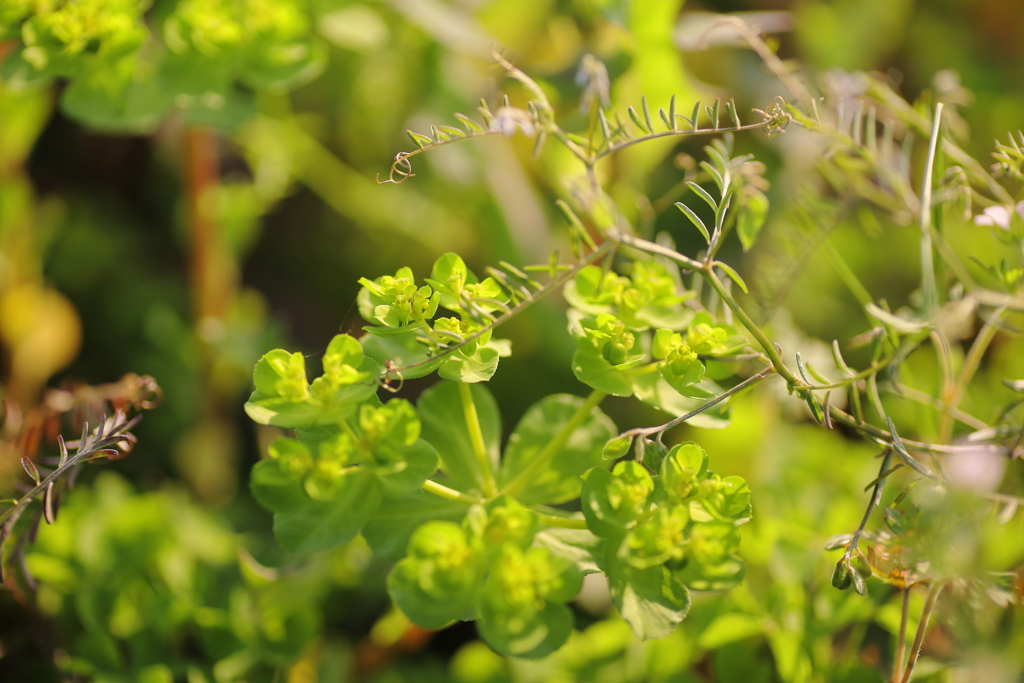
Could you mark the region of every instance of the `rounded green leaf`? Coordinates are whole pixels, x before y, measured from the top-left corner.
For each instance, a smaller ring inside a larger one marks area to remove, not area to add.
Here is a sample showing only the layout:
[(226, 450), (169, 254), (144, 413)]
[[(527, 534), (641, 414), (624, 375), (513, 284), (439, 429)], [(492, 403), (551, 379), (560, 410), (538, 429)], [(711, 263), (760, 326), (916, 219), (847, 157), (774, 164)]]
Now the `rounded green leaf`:
[(471, 607), (476, 597), (478, 588), (478, 570), (473, 552), (465, 533), (459, 525), (444, 521), (431, 521), (417, 528), (410, 538), (406, 557), (397, 563), (388, 577), (388, 590), (397, 605), (412, 621), (425, 628), (439, 628), (464, 615)]
[(644, 467), (634, 461), (624, 461), (617, 464), (611, 472), (597, 467), (585, 473), (581, 496), (581, 507), (591, 531), (600, 536), (610, 536), (627, 527), (646, 511), (649, 498), (655, 487), (653, 479)]
[(631, 565), (618, 556), (617, 548), (609, 547), (605, 565), (614, 604), (622, 616), (629, 624), (636, 636), (644, 640), (664, 637), (670, 634), (686, 616), (691, 604), (690, 595), (680, 573), (662, 565), (640, 568)]
[(250, 475), (250, 489), (255, 499), (265, 508), (274, 512), (286, 512), (299, 509), (310, 501), (303, 489), (301, 476), (288, 471), (278, 460), (266, 459), (257, 463), (252, 469)]
[(547, 656), (562, 646), (568, 639), (572, 632), (575, 621), (571, 610), (564, 605), (548, 604), (542, 611), (525, 619), (516, 616), (510, 617), (503, 614), (482, 614), (477, 622), (477, 628), (481, 638), (497, 652), (504, 655), (529, 659), (535, 659)]
[(310, 500), (300, 507), (274, 514), (274, 533), (280, 544), (290, 552), (303, 553), (324, 550), (349, 541), (357, 535), (365, 522), (371, 518), (381, 501), (381, 488), (375, 475), (365, 468), (359, 467), (348, 470), (339, 482), (331, 500)]
[[(589, 469), (602, 465), (604, 445), (617, 431), (616, 427), (600, 409), (595, 407), (566, 435), (566, 426), (586, 402), (582, 398), (565, 394), (556, 394), (544, 398), (529, 408), (510, 437), (505, 451), (499, 478), (502, 486), (507, 484), (529, 468), (529, 481), (515, 492), (516, 498), (525, 503), (542, 503), (555, 504), (574, 499), (580, 495), (581, 485), (580, 477)], [(537, 470), (532, 464), (539, 457), (547, 457), (547, 463)], [(553, 452), (544, 453), (552, 443), (559, 447)]]
[(438, 375), (443, 379), (456, 382), (475, 383), (488, 381), (496, 371), (500, 356), (498, 350), (487, 346), (478, 346), (472, 354), (467, 355), (458, 350), (446, 356), (438, 369)]
[(624, 371), (613, 366), (603, 356), (586, 354), (578, 350), (574, 354), (572, 361), (572, 368), (577, 379), (591, 387), (607, 394), (618, 396), (631, 396), (633, 392), (631, 377)]
[(437, 452), (430, 443), (420, 439), (411, 445), (402, 449), (397, 455), (399, 459), (386, 466), (378, 467), (376, 471), (384, 494), (388, 496), (400, 496), (418, 489), (420, 485), (437, 471), (439, 460)]

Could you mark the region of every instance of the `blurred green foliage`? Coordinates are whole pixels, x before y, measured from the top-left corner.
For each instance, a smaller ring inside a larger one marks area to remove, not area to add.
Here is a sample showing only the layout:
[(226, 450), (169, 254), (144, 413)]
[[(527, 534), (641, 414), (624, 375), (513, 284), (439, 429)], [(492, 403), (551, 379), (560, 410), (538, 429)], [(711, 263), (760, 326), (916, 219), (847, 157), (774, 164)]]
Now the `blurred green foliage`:
[[(381, 562), (358, 539), (339, 549), (298, 559), (276, 546), (270, 516), (247, 494), (246, 475), (280, 433), (272, 428), (252, 430), (242, 411), (253, 363), (285, 339), (315, 366), (335, 333), (359, 331), (358, 283), (407, 266), (422, 274), (444, 253), (455, 250), (479, 273), (484, 264), (544, 262), (552, 247), (568, 248), (554, 200), (567, 194), (572, 158), (556, 148), (531, 161), (532, 142), (517, 136), (457, 145), (418, 157), (415, 180), (398, 187), (377, 185), (397, 151), (411, 148), (404, 129), (421, 130), (500, 92), (489, 45), (508, 46), (518, 66), (534, 76), (568, 127), (587, 128), (576, 81), (585, 53), (606, 63), (611, 107), (623, 111), (645, 95), (657, 106), (734, 96), (741, 113), (786, 93), (757, 56), (707, 25), (705, 12), (785, 11), (755, 16), (783, 57), (800, 60), (829, 93), (855, 97), (865, 83), (855, 71), (876, 71), (926, 116), (936, 100), (947, 104), (949, 135), (987, 167), (993, 140), (1024, 127), (1024, 5), (1014, 0), (937, 0), (933, 2), (589, 0), (218, 2), (14, 2), (0, 9), (0, 314), (4, 399), (31, 411), (44, 385), (74, 378), (96, 384), (133, 372), (155, 376), (166, 398), (135, 430), (141, 443), (129, 459), (84, 472), (52, 526), (43, 526), (27, 560), (40, 588), (28, 603), (6, 590), (0, 598), (0, 677), (4, 680), (199, 681), (837, 681), (888, 681), (900, 618), (900, 594), (880, 581), (868, 580), (866, 598), (830, 587), (836, 555), (821, 550), (829, 537), (856, 529), (878, 470), (875, 448), (814, 425), (766, 386), (734, 405), (727, 430), (687, 426), (670, 433), (669, 442), (700, 441), (722, 476), (741, 475), (751, 484), (755, 513), (739, 548), (748, 572), (740, 588), (695, 597), (688, 619), (665, 639), (641, 643), (611, 610), (606, 588), (589, 582), (573, 606), (577, 627), (564, 649), (538, 662), (497, 657), (465, 626), (425, 635), (388, 607)], [(893, 312), (916, 301), (918, 227), (864, 202), (827, 203), (858, 192), (839, 172), (829, 179), (817, 225), (797, 225), (785, 208), (800, 202), (825, 149), (791, 125), (784, 136), (737, 136), (736, 147), (762, 161), (772, 210), (754, 248), (730, 242), (722, 251), (755, 289), (750, 302), (788, 353), (797, 348), (814, 368), (828, 367), (830, 339), (850, 339), (874, 324), (828, 251), (836, 250), (873, 298), (885, 298)], [(1020, 607), (1001, 608), (966, 591), (940, 608), (914, 680), (1019, 681), (1024, 665)], [(660, 142), (628, 149), (598, 171), (620, 211), (648, 237), (664, 230), (686, 254), (704, 244), (692, 223), (670, 209), (706, 141)], [(555, 392), (580, 393), (562, 310), (545, 301), (502, 328), (516, 349), (490, 381), (507, 433), (539, 398)], [(1021, 514), (1000, 525), (974, 498), (953, 494), (941, 506), (948, 557), (958, 571), (1017, 571), (1024, 557)], [(998, 333), (960, 408), (990, 423), (1014, 396), (1002, 381), (1024, 378), (1019, 313)], [(990, 230), (947, 210), (942, 234), (972, 279), (1000, 290), (999, 262), (1020, 266), (1020, 255)], [(936, 410), (882, 391), (881, 400), (903, 434), (926, 442), (942, 435)], [(901, 379), (910, 390), (936, 394), (943, 360), (926, 345), (903, 363)], [(215, 155), (213, 179), (190, 190), (196, 167), (184, 139), (202, 125)], [(604, 407), (617, 425), (659, 422), (654, 410), (611, 400)], [(7, 443), (0, 454), (0, 493), (11, 495), (21, 452)], [(958, 367), (976, 331), (961, 317), (951, 356)], [(904, 470), (893, 474), (882, 503), (888, 507), (910, 479)], [(214, 242), (197, 250), (196, 217), (216, 227)], [(1006, 464), (1004, 489), (1021, 490), (1020, 458)], [(430, 383), (410, 378), (401, 396), (415, 399)], [(843, 351), (855, 368), (868, 364), (869, 349)], [(841, 153), (830, 157), (841, 171), (857, 162)], [(925, 596), (913, 593), (909, 615), (919, 615)], [(513, 84), (507, 90), (517, 106), (528, 96)], [(202, 291), (196, 268), (217, 284)]]

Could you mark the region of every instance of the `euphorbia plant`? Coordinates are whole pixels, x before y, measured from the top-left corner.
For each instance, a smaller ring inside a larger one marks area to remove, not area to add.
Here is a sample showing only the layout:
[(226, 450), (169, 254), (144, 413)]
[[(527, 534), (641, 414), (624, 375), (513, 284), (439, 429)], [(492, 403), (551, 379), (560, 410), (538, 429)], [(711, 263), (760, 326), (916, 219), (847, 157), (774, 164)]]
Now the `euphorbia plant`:
[[(746, 388), (775, 375), (823, 428), (843, 427), (882, 446), (885, 457), (870, 504), (876, 505), (887, 478), (903, 465), (932, 485), (949, 483), (935, 457), (977, 447), (951, 444), (954, 420), (972, 426), (981, 421), (962, 416), (955, 394), (944, 394), (941, 444), (902, 439), (879, 397), (881, 371), (898, 367), (912, 351), (929, 340), (941, 345), (943, 311), (955, 305), (954, 294), (940, 296), (934, 267), (931, 208), (958, 199), (972, 183), (1004, 204), (1006, 191), (948, 141), (942, 149), (961, 164), (936, 181), (942, 106), (936, 108), (920, 200), (903, 184), (887, 179), (893, 163), (909, 173), (909, 143), (897, 152), (892, 122), (883, 123), (880, 143), (875, 110), (862, 103), (854, 120), (821, 105), (800, 87), (793, 92), (803, 108), (777, 100), (755, 123), (743, 124), (732, 101), (678, 114), (674, 99), (653, 117), (647, 102), (627, 112), (631, 125), (603, 110), (600, 97), (588, 98), (592, 124), (584, 136), (562, 130), (540, 86), (499, 56), (501, 64), (533, 96), (526, 109), (481, 106), (483, 124), (457, 114), (465, 129), (437, 125), (428, 136), (410, 133), (419, 150), (398, 154), (387, 182), (403, 182), (413, 176), (411, 156), (455, 141), (519, 131), (563, 144), (580, 163), (584, 175), (573, 191), (574, 206), (561, 199), (557, 205), (567, 220), (572, 258), (537, 265), (488, 267), (482, 280), (454, 253), (442, 255), (422, 281), (409, 268), (360, 282), (359, 312), (367, 323), (363, 337), (336, 336), (323, 356), (324, 374), (309, 384), (302, 355), (275, 350), (258, 362), (248, 413), (260, 423), (295, 429), (295, 438), (278, 439), (252, 473), (252, 491), (272, 512), (280, 544), (297, 553), (324, 549), (362, 534), (377, 553), (396, 562), (387, 582), (396, 605), (416, 624), (435, 629), (456, 620), (476, 620), (481, 636), (499, 653), (538, 658), (558, 648), (572, 631), (572, 614), (564, 605), (578, 592), (584, 573), (604, 573), (617, 609), (640, 638), (664, 637), (686, 616), (692, 590), (724, 590), (740, 584), (746, 571), (738, 553), (743, 525), (752, 518), (751, 493), (743, 477), (715, 475), (713, 458), (697, 443), (663, 444), (664, 432), (681, 423), (725, 425), (730, 403)], [(717, 257), (733, 232), (745, 250), (754, 243), (769, 210), (760, 166), (748, 155), (734, 155), (732, 133), (759, 129), (773, 137), (794, 120), (833, 141), (833, 180), (845, 173), (851, 184), (879, 183), (899, 201), (921, 214), (922, 294), (919, 312), (898, 315), (868, 299), (870, 367), (852, 370), (834, 342), (834, 362), (843, 379), (832, 381), (796, 353), (794, 367), (733, 294), (748, 287), (737, 270)], [(602, 190), (595, 168), (622, 148), (655, 138), (718, 134), (685, 186), (704, 204), (675, 204), (707, 245), (693, 256), (638, 235)], [(548, 293), (561, 289), (568, 304), (567, 327), (576, 347), (570, 364), (577, 379), (592, 390), (584, 397), (559, 393), (530, 406), (501, 451), (501, 414), (486, 385), (512, 346), (494, 335), (501, 324)], [(918, 583), (932, 586), (915, 641), (922, 639), (939, 589), (953, 579), (922, 566), (904, 567), (897, 551), (857, 551), (861, 531), (830, 543), (849, 548), (835, 569), (834, 586), (865, 592), (864, 574), (872, 573), (906, 590)], [(664, 424), (620, 430), (598, 407), (607, 395), (636, 398), (674, 416)], [(406, 380), (434, 374), (441, 379), (415, 402), (389, 396)], [(976, 438), (1001, 451), (1010, 430), (984, 428)], [(905, 664), (901, 645), (894, 678), (910, 680), (917, 649)], [(906, 532), (901, 494), (886, 519)], [(986, 328), (970, 353), (980, 358), (994, 328)], [(849, 413), (831, 399), (833, 390), (849, 394)], [(976, 357), (957, 385), (961, 395), (977, 364)], [(1014, 496), (989, 493), (990, 500), (1016, 505)], [(996, 301), (998, 293), (978, 289), (978, 299)], [(863, 157), (861, 165), (843, 164), (843, 154)], [(1000, 312), (1021, 304), (1012, 292)], [(933, 186), (944, 188), (933, 202)]]

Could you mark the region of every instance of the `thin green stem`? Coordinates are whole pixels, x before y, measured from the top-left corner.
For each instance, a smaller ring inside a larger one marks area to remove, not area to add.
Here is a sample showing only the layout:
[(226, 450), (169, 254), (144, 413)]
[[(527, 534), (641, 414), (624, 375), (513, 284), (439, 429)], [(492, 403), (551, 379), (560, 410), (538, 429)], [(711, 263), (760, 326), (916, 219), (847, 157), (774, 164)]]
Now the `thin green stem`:
[(830, 238), (826, 237), (823, 241), (825, 252), (832, 262), (835, 269), (840, 278), (858, 301), (862, 307), (873, 302), (873, 298), (839, 252), (831, 242)]
[(483, 499), (460, 492), (428, 479), (419, 486), (422, 490), (453, 502), (469, 505), (483, 502)]
[(1006, 309), (1001, 307), (991, 315), (975, 339), (965, 359), (964, 364), (953, 388), (945, 403), (939, 430), (939, 441), (948, 442), (952, 435), (953, 411), (957, 409), (965, 391), (974, 376), (987, 349), (998, 330), (998, 323)]
[(605, 234), (609, 240), (639, 249), (646, 252), (664, 257), (694, 271), (702, 271), (705, 265), (699, 261), (690, 258), (672, 249), (644, 239), (615, 230), (610, 230)]
[(880, 473), (873, 490), (872, 496), (858, 528), (854, 534), (843, 556), (843, 560), (848, 560), (856, 549), (860, 538), (863, 533), (869, 519), (872, 509), (879, 504), (887, 477), (885, 474), (889, 469), (889, 465), (892, 458), (892, 450), (887, 448), (880, 469)]
[(594, 390), (542, 450), (538, 452), (530, 462), (526, 464), (517, 476), (505, 486), (501, 493), (513, 496), (517, 495), (522, 489), (536, 477), (539, 473), (564, 446), (568, 440), (589, 416), (591, 412), (607, 395), (603, 392)]
[(703, 404), (697, 408), (660, 426), (647, 428), (637, 428), (625, 432), (620, 436), (645, 436), (665, 431), (685, 422), (703, 412), (765, 378), (771, 374), (774, 369), (770, 366), (755, 375), (750, 377)]
[(926, 634), (931, 614), (938, 597), (945, 585), (938, 583), (933, 583), (930, 587), (911, 649), (909, 660), (907, 664), (903, 678), (901, 679), (902, 683), (909, 683), (912, 679), (913, 672), (919, 657), (924, 638)]
[(938, 296), (934, 265), (934, 259), (931, 235), (932, 208), (932, 191), (934, 167), (938, 144), (941, 134), (941, 117), (943, 105), (941, 102), (936, 104), (921, 194), (921, 211), (920, 224), (921, 228), (920, 247), (920, 255), (922, 274), (921, 286), (925, 312), (929, 320), (934, 316), (938, 308)]
[(894, 659), (893, 683), (900, 683), (903, 671), (903, 663), (906, 645), (906, 634), (908, 619), (910, 588), (908, 587), (903, 589), (902, 594), (902, 604), (900, 630), (899, 631), (896, 651)]
[(541, 522), (545, 525), (551, 527), (586, 530), (588, 527), (584, 519), (570, 518), (563, 517), (537, 512), (535, 511)]
[(895, 356), (890, 356), (875, 364), (871, 367), (856, 374), (834, 383), (819, 385), (810, 385), (809, 388), (813, 390), (824, 390), (843, 387), (869, 377), (885, 367), (895, 359)]
[(715, 290), (745, 328), (751, 333), (770, 359), (772, 365), (776, 372), (787, 380), (788, 385), (799, 387), (805, 385), (785, 365), (776, 348), (747, 314), (739, 305), (710, 267), (699, 271), (703, 277)]
[(483, 493), (488, 498), (495, 498), (498, 493), (493, 470), (486, 448), (478, 415), (469, 384), (462, 382), (457, 383), (472, 447), (481, 474)]
[(765, 120), (757, 123), (728, 127), (708, 128), (668, 131), (653, 133), (624, 141), (620, 143), (612, 144), (592, 157), (593, 163), (624, 148), (643, 142), (654, 139), (666, 137), (683, 136), (709, 135), (758, 129), (764, 127)]

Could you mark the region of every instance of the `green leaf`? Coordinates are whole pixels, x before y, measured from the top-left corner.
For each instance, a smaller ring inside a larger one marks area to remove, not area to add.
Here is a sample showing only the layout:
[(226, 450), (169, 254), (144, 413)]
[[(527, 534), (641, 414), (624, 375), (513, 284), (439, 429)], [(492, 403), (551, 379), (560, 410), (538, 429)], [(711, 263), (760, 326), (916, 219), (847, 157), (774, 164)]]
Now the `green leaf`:
[(433, 266), (430, 278), (425, 281), (431, 285), (434, 290), (440, 293), (440, 305), (450, 310), (457, 311), (461, 310), (459, 295), (468, 282), (474, 282), (476, 278), (469, 272), (464, 261), (458, 254), (450, 252), (443, 255), (436, 260)]
[(541, 612), (528, 622), (522, 631), (514, 631), (508, 628), (506, 620), (482, 615), (477, 622), (477, 628), (481, 638), (497, 652), (504, 655), (532, 659), (540, 658), (552, 653), (564, 644), (572, 632), (574, 624), (574, 618), (570, 609), (564, 605), (549, 604)]
[(629, 436), (618, 436), (608, 441), (605, 445), (602, 452), (602, 457), (606, 460), (613, 460), (622, 457), (628, 453), (634, 439)]
[(728, 590), (741, 584), (745, 576), (746, 568), (742, 559), (734, 555), (714, 565), (706, 565), (690, 561), (681, 572), (681, 578), (690, 588), (700, 591), (715, 591)]
[(465, 533), (459, 525), (444, 521), (430, 521), (416, 529), (409, 541), (406, 557), (397, 563), (388, 577), (388, 590), (398, 607), (415, 623), (425, 628), (440, 628), (464, 615), (474, 603), (479, 590), (478, 571)]
[[(615, 424), (595, 406), (542, 471), (530, 480), (529, 484), (517, 493), (517, 499), (526, 504), (544, 503), (556, 504), (579, 497), (582, 473), (603, 463), (602, 451), (606, 442), (617, 433)], [(505, 451), (500, 474), (500, 484), (504, 485), (511, 481), (533, 462), (536, 457), (559, 433), (572, 416), (585, 403), (582, 398), (565, 394), (546, 396), (528, 409), (510, 437)]]
[(321, 501), (310, 500), (303, 506), (283, 512), (277, 512), (274, 516), (274, 534), (284, 548), (295, 553), (305, 553), (327, 549), (349, 541), (357, 535), (366, 521), (371, 518), (381, 501), (381, 489), (376, 477), (367, 468), (359, 467), (347, 471), (340, 481), (333, 499)]
[(156, 78), (138, 78), (135, 67), (136, 59), (125, 59), (113, 64), (105, 63), (72, 80), (61, 96), (61, 109), (66, 115), (95, 129), (103, 131), (137, 134), (144, 134), (154, 132), (172, 103), (172, 95), (161, 88)]
[(611, 395), (620, 396), (629, 396), (633, 394), (633, 384), (629, 375), (617, 366), (613, 366), (603, 357), (585, 353), (578, 350), (574, 353), (572, 361), (572, 368), (575, 375), (580, 381), (595, 389)]
[[(290, 428), (299, 428), (337, 422), (350, 414), (354, 406), (376, 395), (376, 383), (373, 378), (380, 372), (377, 364), (371, 359), (349, 353), (325, 355), (325, 365), (330, 371), (310, 385), (306, 379), (305, 360), (302, 354), (276, 349), (265, 354), (255, 366), (253, 378), (256, 389), (245, 406), (246, 413), (258, 423)], [(358, 370), (346, 365), (338, 359), (361, 361)], [(346, 337), (340, 334), (332, 344), (344, 345)]]
[(645, 640), (664, 637), (670, 634), (686, 616), (691, 604), (689, 592), (679, 573), (663, 565), (640, 569), (630, 565), (617, 556), (617, 549), (610, 544), (607, 554), (606, 569), (613, 601), (622, 616), (628, 623), (637, 637)]
[(660, 479), (663, 489), (669, 497), (682, 501), (690, 496), (699, 479), (708, 471), (708, 457), (704, 450), (695, 442), (687, 442), (673, 447), (662, 462), (660, 470)]
[(902, 536), (908, 533), (913, 527), (913, 521), (910, 515), (905, 512), (892, 507), (888, 507), (884, 509), (884, 515), (885, 523), (896, 536)]
[[(632, 382), (636, 396), (644, 402), (676, 417), (687, 414), (707, 401), (699, 399), (684, 397), (667, 383), (659, 374), (650, 373), (633, 377)], [(690, 418), (686, 423), (692, 426), (710, 429), (726, 428), (729, 424), (729, 401), (723, 402)], [(717, 395), (723, 390), (710, 380), (704, 380), (699, 386)]]
[(261, 36), (254, 36), (250, 44), (250, 48), (238, 79), (250, 87), (257, 90), (273, 89), (278, 90), (293, 89), (314, 79), (322, 73), (327, 63), (327, 50), (324, 43), (307, 35), (293, 37), (292, 41), (269, 40)]
[(741, 559), (734, 554), (739, 548), (740, 537), (739, 528), (728, 522), (711, 521), (694, 524), (690, 530), (689, 560), (682, 571), (682, 579), (694, 590), (725, 590), (736, 586), (741, 582), (745, 574), (745, 566)]
[(550, 551), (552, 555), (571, 561), (582, 574), (600, 573), (598, 559), (604, 552), (602, 539), (595, 535), (589, 530), (551, 527), (539, 532), (534, 536), (534, 546), (543, 547)]
[(456, 523), (461, 522), (468, 509), (466, 505), (450, 501), (423, 491), (417, 490), (403, 496), (385, 498), (373, 516), (363, 527), (362, 534), (374, 553), (391, 561), (397, 561), (405, 557), (409, 540), (416, 528), (431, 520), (442, 520)]
[(393, 334), (379, 335), (377, 328), (366, 328), (369, 333), (361, 341), (365, 354), (382, 366), (386, 366), (389, 361), (400, 369), (402, 379), (415, 379), (432, 374), (447, 358), (433, 358), (429, 348), (416, 338), (425, 336), (424, 330), (402, 330)]
[[(450, 477), (455, 488), (465, 491), (482, 489), (482, 478), (472, 445), (458, 388), (454, 383), (442, 382), (423, 393), (417, 405), (422, 425), (421, 437), (432, 444), (439, 455), (442, 469)], [(472, 384), (471, 389), (488, 457), (495, 471), (498, 466), (501, 432), (500, 415), (495, 400), (486, 387), (480, 384)]]
[(297, 510), (311, 501), (303, 489), (301, 477), (286, 471), (278, 460), (272, 459), (265, 459), (257, 463), (252, 469), (250, 475), (250, 489), (255, 499), (265, 508), (274, 512), (287, 512)]
[(720, 261), (716, 261), (714, 265), (722, 269), (740, 288), (744, 293), (748, 293), (748, 289), (747, 286), (736, 270), (729, 265)]
[(752, 246), (766, 220), (769, 208), (769, 202), (765, 194), (758, 189), (745, 197), (737, 217), (736, 229), (744, 252), (748, 251)]
[(705, 508), (720, 520), (724, 518), (730, 521), (749, 515), (750, 505), (750, 490), (746, 481), (741, 477), (734, 475), (722, 478), (719, 484), (720, 490), (707, 497), (702, 501)]
[(684, 213), (701, 233), (708, 244), (711, 239), (710, 234), (702, 220), (693, 210), (681, 202), (676, 202), (675, 205), (680, 211)]
[(380, 467), (377, 472), (384, 495), (392, 497), (404, 495), (417, 490), (422, 483), (436, 472), (439, 460), (437, 453), (432, 445), (423, 439), (419, 439), (410, 446), (406, 447), (396, 454), (401, 460), (386, 468)]
[(655, 488), (654, 480), (642, 465), (634, 461), (624, 461), (617, 464), (612, 472), (599, 468), (592, 469), (584, 474), (581, 498), (581, 506), (589, 528), (599, 536), (610, 537), (618, 534), (648, 508), (648, 501)]
[(496, 371), (500, 355), (497, 349), (484, 346), (478, 346), (472, 355), (467, 356), (459, 350), (447, 355), (438, 369), (438, 375), (443, 379), (455, 382), (476, 383), (488, 381)]

